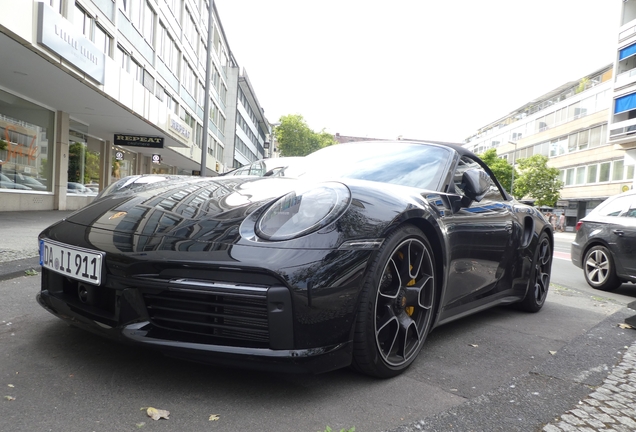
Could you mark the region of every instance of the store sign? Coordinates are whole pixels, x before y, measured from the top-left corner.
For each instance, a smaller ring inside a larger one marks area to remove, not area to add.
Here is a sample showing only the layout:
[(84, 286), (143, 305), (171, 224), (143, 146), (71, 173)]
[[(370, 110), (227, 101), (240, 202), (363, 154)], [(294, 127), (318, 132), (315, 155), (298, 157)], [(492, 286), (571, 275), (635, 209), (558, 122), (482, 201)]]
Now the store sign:
[(168, 127), (169, 131), (176, 135), (182, 141), (188, 144), (190, 144), (192, 137), (192, 128), (187, 124), (181, 120), (178, 116), (174, 115), (170, 115), (168, 122)]
[(123, 161), (124, 159), (124, 153), (121, 151), (116, 151), (115, 154), (115, 160), (119, 161)]
[(76, 29), (75, 25), (57, 13), (54, 9), (42, 2), (38, 2), (38, 32), (37, 41), (63, 58), (84, 72), (100, 84), (104, 84), (105, 66), (105, 54), (81, 33)]
[(114, 145), (127, 146), (141, 147), (152, 148), (164, 148), (164, 137), (157, 137), (143, 136), (123, 134), (114, 134)]
[(161, 155), (159, 154), (152, 154), (152, 158), (151, 159), (153, 164), (160, 164), (161, 162)]

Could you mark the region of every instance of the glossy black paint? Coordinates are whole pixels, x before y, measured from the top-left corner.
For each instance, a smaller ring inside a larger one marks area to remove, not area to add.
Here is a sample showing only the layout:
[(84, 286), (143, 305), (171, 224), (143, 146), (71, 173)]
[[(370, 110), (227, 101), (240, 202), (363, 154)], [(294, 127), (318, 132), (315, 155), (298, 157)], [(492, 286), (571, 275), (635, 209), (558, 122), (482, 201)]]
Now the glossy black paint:
[[(207, 362), (322, 372), (346, 366), (351, 362), (353, 331), (360, 291), (368, 264), (378, 247), (365, 248), (347, 243), (354, 241), (382, 241), (390, 231), (403, 224), (413, 224), (425, 234), (433, 248), (439, 281), (433, 327), (488, 307), (520, 301), (526, 295), (533, 256), (539, 234), (546, 231), (552, 243), (552, 230), (537, 210), (510, 199), (497, 183), (501, 199), (467, 203), (452, 188), (452, 172), (462, 155), (475, 156), (460, 147), (453, 147), (438, 191), (356, 179), (337, 179), (351, 191), (351, 203), (344, 214), (328, 226), (298, 238), (276, 242), (260, 239), (253, 229), (258, 218), (274, 200), (297, 187), (301, 181), (293, 178), (251, 178), (230, 176), (211, 179), (171, 176), (146, 184), (132, 183), (109, 195), (102, 195), (88, 206), (42, 232), (40, 237), (105, 253), (102, 287), (87, 287), (96, 292), (95, 304), (83, 304), (77, 296), (77, 282), (44, 269), (38, 302), (53, 314), (88, 330), (122, 341), (154, 347), (169, 355)], [(234, 307), (250, 317), (229, 330), (209, 316), (213, 331), (201, 326), (189, 333), (172, 329), (170, 320), (181, 321), (181, 314), (169, 310), (167, 321), (161, 315), (172, 301), (197, 309), (206, 302), (218, 302), (214, 310), (225, 314), (219, 322), (236, 322)], [(253, 303), (232, 297), (259, 292)]]

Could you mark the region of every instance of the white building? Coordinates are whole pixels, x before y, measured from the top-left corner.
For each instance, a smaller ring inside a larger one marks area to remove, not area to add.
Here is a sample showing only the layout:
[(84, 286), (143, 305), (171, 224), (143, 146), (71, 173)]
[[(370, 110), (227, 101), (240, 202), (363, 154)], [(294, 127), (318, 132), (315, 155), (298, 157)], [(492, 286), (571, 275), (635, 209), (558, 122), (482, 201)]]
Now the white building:
[[(208, 23), (208, 0), (0, 0), (0, 110), (0, 211), (21, 210), (77, 209), (91, 201), (92, 196), (72, 191), (87, 184), (100, 189), (125, 175), (151, 173), (195, 174), (201, 169), (208, 29), (212, 30), (211, 79), (208, 146), (205, 175), (217, 175), (244, 161), (234, 149), (237, 135), (253, 153), (244, 157), (263, 157), (262, 143), (270, 129), (252, 88), (233, 57), (217, 12), (213, 9), (213, 23)], [(239, 121), (247, 115), (252, 135), (240, 128)]]
[(633, 166), (636, 160), (636, 33), (636, 0), (623, 0), (621, 19), (618, 34), (616, 50), (616, 57), (614, 67), (614, 78), (612, 109), (609, 116), (609, 140), (615, 148), (624, 150), (626, 154), (625, 163)]

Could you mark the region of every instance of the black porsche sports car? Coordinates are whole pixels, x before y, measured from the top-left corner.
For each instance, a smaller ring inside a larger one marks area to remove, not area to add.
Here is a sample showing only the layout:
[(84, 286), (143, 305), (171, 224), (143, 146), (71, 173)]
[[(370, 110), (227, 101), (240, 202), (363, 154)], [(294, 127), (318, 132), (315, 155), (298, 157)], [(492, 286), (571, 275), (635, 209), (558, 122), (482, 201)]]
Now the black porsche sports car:
[(509, 197), (483, 162), (460, 146), (420, 143), (375, 141), (330, 146), (307, 156), (300, 168), (287, 167), (283, 177), (220, 177), (140, 176), (123, 179), (105, 190), (93, 203), (43, 231), (39, 237), (43, 282), (37, 301), (52, 313), (74, 325), (119, 340), (158, 349), (167, 355), (203, 362), (294, 371), (323, 372), (351, 365), (363, 373), (381, 377), (397, 376), (415, 360), (429, 332), (441, 324), (496, 305), (516, 303), (522, 309), (536, 313), (544, 305), (549, 285), (553, 244), (553, 230), (538, 211)]

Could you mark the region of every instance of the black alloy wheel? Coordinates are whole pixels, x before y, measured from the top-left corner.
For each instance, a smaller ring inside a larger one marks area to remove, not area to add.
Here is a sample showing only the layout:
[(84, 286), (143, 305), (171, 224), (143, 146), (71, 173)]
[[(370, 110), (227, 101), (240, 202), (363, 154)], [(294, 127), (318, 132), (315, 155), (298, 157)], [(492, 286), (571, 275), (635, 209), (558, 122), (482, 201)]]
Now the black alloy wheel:
[(610, 251), (605, 246), (597, 245), (589, 249), (586, 253), (583, 262), (584, 275), (587, 282), (593, 288), (604, 291), (612, 291), (618, 288), (622, 284), (616, 275), (614, 261)]
[(354, 368), (369, 375), (384, 378), (392, 377), (401, 373), (415, 360), (430, 330), (434, 313), (436, 278), (435, 265), (432, 249), (428, 241), (421, 231), (409, 224), (397, 229), (387, 238), (370, 266), (362, 294), (354, 340)]
[(552, 261), (552, 247), (549, 239), (547, 233), (542, 233), (539, 238), (534, 255), (531, 273), (529, 279), (527, 292), (525, 297), (519, 304), (520, 309), (530, 312), (538, 312), (544, 304), (549, 290)]

